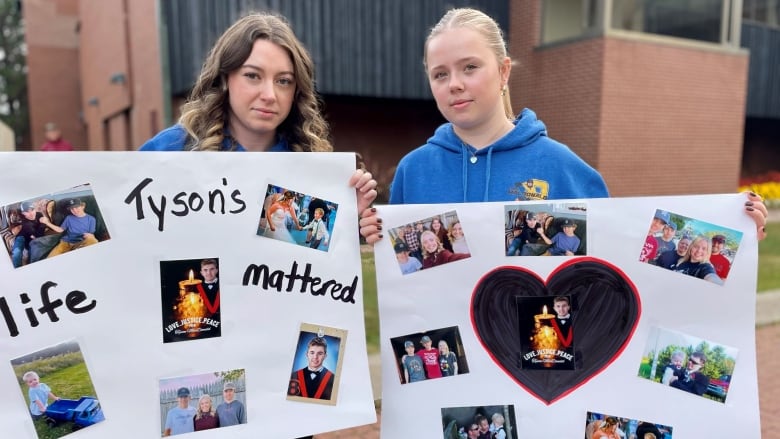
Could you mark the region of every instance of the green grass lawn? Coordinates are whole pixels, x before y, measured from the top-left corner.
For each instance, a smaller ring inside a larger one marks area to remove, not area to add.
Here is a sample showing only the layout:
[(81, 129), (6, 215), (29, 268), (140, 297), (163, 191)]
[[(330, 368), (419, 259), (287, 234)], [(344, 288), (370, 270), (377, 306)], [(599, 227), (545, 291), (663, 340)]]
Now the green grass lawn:
[(780, 289), (780, 222), (771, 222), (766, 225), (767, 237), (759, 245), (759, 259), (757, 288), (758, 292)]
[[(90, 379), (85, 363), (80, 363), (47, 375), (41, 378), (41, 382), (46, 383), (51, 389), (52, 393), (63, 399), (78, 399), (82, 396), (95, 396), (95, 391)], [(57, 439), (73, 432), (73, 422), (65, 422), (52, 428), (47, 425), (44, 419), (40, 419), (34, 422), (35, 428), (39, 439)], [(25, 401), (29, 404), (28, 392), (28, 388), (26, 384), (22, 383), (20, 387), (25, 397)]]
[(363, 277), (364, 307), (365, 317), (366, 333), (368, 353), (379, 353), (379, 321), (377, 299), (377, 290), (373, 251), (361, 251)]

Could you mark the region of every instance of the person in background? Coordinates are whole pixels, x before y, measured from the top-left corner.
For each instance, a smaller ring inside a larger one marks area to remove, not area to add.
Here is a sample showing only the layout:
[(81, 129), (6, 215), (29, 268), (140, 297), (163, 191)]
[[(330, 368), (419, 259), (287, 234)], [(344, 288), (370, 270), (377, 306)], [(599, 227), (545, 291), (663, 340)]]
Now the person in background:
[(186, 387), (180, 387), (177, 392), (177, 406), (172, 408), (167, 412), (163, 436), (169, 436), (194, 432), (194, 424), (193, 420), (196, 413), (196, 409), (189, 406), (190, 398), (190, 390)]
[(441, 340), (438, 342), (439, 356), (439, 361), (441, 372), (443, 377), (458, 375), (458, 366), (457, 357), (454, 353), (450, 351), (448, 344), (445, 340)]
[(222, 427), (247, 423), (246, 410), (242, 402), (235, 399), (235, 393), (236, 387), (234, 383), (230, 381), (224, 383), (223, 388), (223, 402), (218, 405), (216, 409), (216, 413), (219, 421), (219, 426)]
[(685, 255), (674, 265), (670, 269), (674, 271), (682, 273), (712, 282), (721, 285), (723, 284), (723, 280), (715, 273), (715, 269), (709, 261), (711, 254), (711, 247), (710, 240), (702, 235), (698, 235), (691, 243)]
[(679, 375), (671, 378), (670, 386), (699, 396), (703, 395), (707, 388), (710, 380), (708, 376), (701, 372), (706, 362), (706, 355), (702, 352), (698, 351), (691, 354), (688, 360), (686, 369)]
[(685, 235), (678, 241), (676, 250), (672, 250), (666, 251), (658, 256), (655, 261), (655, 265), (668, 269), (675, 265), (681, 258), (685, 256), (692, 240), (688, 235)]
[(398, 262), (402, 272), (404, 275), (419, 271), (422, 267), (422, 263), (416, 258), (410, 256), (408, 247), (404, 241), (398, 240), (395, 245), (394, 248)]
[(673, 378), (677, 377), (678, 379), (682, 374), (683, 370), (683, 366), (685, 359), (685, 353), (680, 350), (675, 350), (672, 354), (670, 358), (670, 362), (663, 368), (662, 375), (661, 383), (665, 385), (670, 385)]
[(25, 201), (20, 204), (21, 222), (20, 230), (14, 240), (12, 251), (12, 261), (15, 268), (21, 267), (23, 264), (25, 250), (30, 250), (30, 242), (35, 239), (44, 235), (47, 227), (45, 223), (41, 220), (45, 215), (35, 209), (35, 203), (32, 201)]
[(675, 249), (675, 245), (674, 238), (677, 230), (677, 226), (675, 222), (671, 221), (663, 227), (661, 236), (657, 236), (656, 239), (658, 246), (656, 260), (663, 252)]
[(719, 234), (713, 236), (711, 240), (712, 244), (711, 257), (710, 255), (709, 261), (713, 266), (717, 275), (722, 279), (726, 279), (730, 270), (730, 262), (722, 253), (726, 240), (724, 235)]
[(427, 379), (441, 378), (442, 374), (439, 363), (439, 351), (435, 348), (432, 347), (432, 339), (426, 335), (421, 338), (420, 343), (424, 347), (416, 352), (416, 353), (422, 360), (424, 364)]
[(45, 124), (45, 136), (46, 142), (40, 147), (40, 151), (73, 151), (73, 146), (68, 141), (63, 139), (61, 131), (55, 123), (50, 122)]
[(406, 340), (404, 346), (406, 354), (402, 356), (401, 361), (403, 367), (404, 377), (404, 383), (408, 383), (420, 381), (424, 381), (426, 379), (423, 362), (420, 356), (415, 354), (414, 343), (410, 340)]
[(199, 398), (197, 410), (193, 420), (194, 424), (194, 431), (198, 431), (219, 428), (219, 419), (213, 406), (211, 397), (206, 393)]
[(45, 411), (48, 406), (48, 400), (51, 399), (55, 401), (61, 399), (53, 393), (48, 385), (41, 382), (38, 374), (34, 371), (28, 371), (23, 375), (22, 379), (28, 386), (28, 395), (30, 403), (30, 411), (34, 421), (44, 416)]

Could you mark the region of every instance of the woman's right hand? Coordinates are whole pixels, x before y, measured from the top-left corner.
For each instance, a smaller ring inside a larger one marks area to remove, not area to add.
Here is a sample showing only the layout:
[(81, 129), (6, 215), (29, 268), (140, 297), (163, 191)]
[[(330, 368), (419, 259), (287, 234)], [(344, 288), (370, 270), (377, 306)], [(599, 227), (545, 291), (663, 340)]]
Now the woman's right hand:
[(383, 237), (382, 230), (382, 219), (377, 216), (376, 212), (376, 208), (371, 207), (366, 209), (361, 213), (361, 217), (359, 221), (360, 233), (365, 239), (367, 243), (372, 245), (377, 242)]

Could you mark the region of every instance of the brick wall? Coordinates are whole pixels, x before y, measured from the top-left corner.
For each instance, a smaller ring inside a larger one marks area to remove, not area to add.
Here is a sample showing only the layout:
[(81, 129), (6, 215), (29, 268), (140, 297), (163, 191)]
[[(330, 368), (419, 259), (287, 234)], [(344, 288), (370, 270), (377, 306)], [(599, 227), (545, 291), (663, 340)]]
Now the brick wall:
[(547, 125), (550, 136), (568, 145), (579, 155), (603, 174), (613, 196), (634, 196), (734, 192), (740, 171), (744, 124), (748, 58), (745, 53), (686, 47), (655, 41), (599, 37), (539, 47), (541, 0), (522, 0), (512, 2), (509, 39), (510, 54), (515, 60), (511, 89), (515, 110), (530, 106)]
[(87, 144), (86, 128), (79, 115), (80, 101), (80, 85), (78, 57), (78, 36), (77, 32), (78, 14), (78, 0), (25, 0), (22, 5), (26, 29), (25, 38), (27, 46), (28, 86), (29, 111), (32, 149), (36, 149), (45, 142), (44, 133), (44, 125), (49, 122), (54, 122), (59, 126), (64, 138), (71, 142), (76, 149), (84, 149)]

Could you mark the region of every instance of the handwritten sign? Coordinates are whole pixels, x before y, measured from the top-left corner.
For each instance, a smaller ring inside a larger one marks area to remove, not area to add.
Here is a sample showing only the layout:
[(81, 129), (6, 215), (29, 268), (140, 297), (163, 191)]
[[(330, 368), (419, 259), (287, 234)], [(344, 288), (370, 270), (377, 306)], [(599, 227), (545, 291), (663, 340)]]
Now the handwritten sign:
[[(167, 429), (190, 428), (175, 417), (198, 407), (198, 397), (209, 396), (215, 409), (232, 401), (222, 392), (234, 392), (245, 410), (233, 425), (204, 432), (201, 437), (294, 437), (376, 422), (367, 362), (355, 192), (347, 183), (355, 165), (353, 154), (260, 153), (104, 153), (3, 153), (0, 162), (9, 165), (0, 180), (0, 276), (0, 355), (7, 366), (0, 377), (6, 396), (0, 403), (0, 418), (6, 435), (17, 438), (38, 438), (46, 422), (31, 419), (30, 390), (22, 374), (42, 365), (31, 358), (53, 358), (48, 348), (62, 345), (79, 351), (78, 367), (86, 369), (96, 395), (69, 394), (60, 374), (37, 370), (40, 379), (60, 399), (97, 398), (105, 420), (80, 429), (80, 438), (160, 437)], [(330, 406), (287, 399), (291, 365), (296, 358), (301, 325), (340, 331), (344, 334), (336, 351), (340, 365)], [(304, 215), (313, 199), (327, 199), (329, 208), (326, 225), (329, 245), (310, 249), (304, 227), (314, 216)], [(273, 220), (288, 231), (286, 242), (256, 234), (267, 199), (285, 205)], [(186, 398), (184, 409), (175, 406)]]
[[(382, 341), (382, 437), (455, 437), (468, 433), (473, 425), (502, 430), (508, 438), (539, 437), (586, 437), (586, 427), (621, 430), (628, 438), (651, 427), (672, 437), (760, 437), (754, 330), (757, 248), (754, 223), (743, 213), (744, 195), (724, 195), (436, 205), (377, 206), (387, 234), (375, 248)], [(728, 275), (720, 278), (712, 263), (725, 259)], [(457, 374), (446, 374), (438, 366), (457, 364)], [(639, 258), (651, 247), (654, 258)], [(418, 356), (426, 366), (412, 369)], [(419, 258), (419, 264), (409, 264), (410, 258)]]

